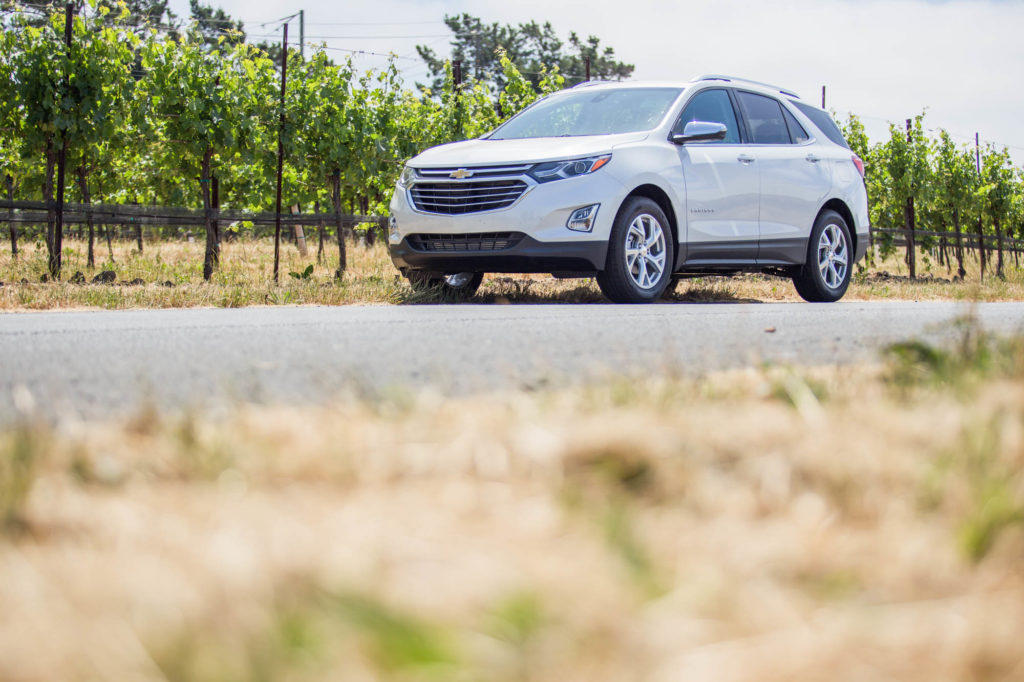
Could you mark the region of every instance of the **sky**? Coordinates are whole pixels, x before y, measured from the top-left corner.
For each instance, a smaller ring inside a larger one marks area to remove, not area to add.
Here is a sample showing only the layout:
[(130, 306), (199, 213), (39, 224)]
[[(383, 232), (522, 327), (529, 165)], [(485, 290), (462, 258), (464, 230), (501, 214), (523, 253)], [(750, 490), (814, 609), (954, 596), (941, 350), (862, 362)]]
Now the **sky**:
[[(904, 125), (905, 119), (926, 110), (926, 128), (945, 128), (957, 141), (972, 144), (975, 131), (985, 140), (1008, 147), (1017, 163), (1024, 163), (1024, 0), (715, 0), (711, 1), (597, 0), (564, 3), (557, 0), (458, 0), (439, 2), (416, 0), (377, 0), (355, 3), (332, 0), (302, 0), (290, 5), (268, 0), (211, 0), (244, 22), (249, 35), (281, 35), (276, 20), (303, 8), (307, 43), (324, 43), (342, 56), (355, 49), (355, 64), (368, 68), (382, 65), (392, 51), (407, 82), (426, 81), (426, 69), (414, 50), (421, 43), (447, 55), (450, 33), (442, 21), (444, 14), (470, 13), (490, 23), (550, 22), (563, 40), (571, 32), (599, 37), (603, 45), (613, 46), (619, 59), (635, 65), (633, 80), (687, 80), (704, 73), (727, 74), (776, 84), (799, 93), (806, 100), (820, 105), (822, 84), (827, 87), (826, 105), (842, 119), (849, 111), (860, 115), (872, 138), (887, 137), (888, 121)], [(187, 17), (188, 0), (171, 0), (172, 9)], [(289, 34), (296, 37), (299, 26), (293, 21)]]

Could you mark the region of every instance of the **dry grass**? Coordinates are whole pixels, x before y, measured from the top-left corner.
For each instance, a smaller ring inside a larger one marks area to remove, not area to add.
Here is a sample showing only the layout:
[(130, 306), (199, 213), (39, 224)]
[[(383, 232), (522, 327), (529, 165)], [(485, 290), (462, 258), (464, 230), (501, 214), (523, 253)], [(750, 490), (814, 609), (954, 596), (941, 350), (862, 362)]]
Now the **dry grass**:
[[(437, 302), (437, 296), (414, 294), (391, 263), (384, 245), (349, 247), (348, 271), (340, 284), (333, 276), (337, 266), (336, 245), (327, 245), (325, 261), (316, 263), (314, 242), (309, 257), (301, 258), (293, 245), (283, 244), (280, 285), (272, 282), (272, 243), (268, 240), (242, 240), (224, 243), (221, 267), (209, 285), (201, 280), (202, 244), (179, 241), (147, 243), (141, 255), (132, 241), (115, 243), (113, 265), (109, 262), (105, 245), (98, 246), (99, 269), (87, 269), (84, 242), (71, 240), (65, 252), (65, 280), (56, 284), (39, 282), (46, 270), (45, 247), (41, 244), (23, 244), (23, 255), (15, 262), (5, 250), (0, 256), (0, 310), (20, 310), (86, 308), (235, 307), (255, 305), (317, 304), (322, 305), (425, 303)], [(922, 265), (923, 279), (909, 282), (901, 262), (895, 256), (856, 276), (846, 297), (850, 300), (1024, 300), (1024, 270), (1009, 268), (1005, 280), (988, 277), (980, 283), (976, 263), (970, 261), (966, 281), (955, 283), (942, 267)], [(531, 303), (604, 302), (594, 280), (557, 280), (548, 276), (517, 276), (491, 275), (485, 282), (475, 301)], [(709, 277), (683, 281), (669, 301), (690, 302), (800, 301), (788, 279), (754, 275), (732, 278)], [(119, 284), (96, 285), (69, 282), (80, 271), (87, 283), (105, 268), (114, 272)], [(289, 273), (302, 273), (310, 264), (314, 267), (309, 279), (293, 278)]]
[(444, 400), (426, 391), (369, 403), (355, 398), (324, 408), (241, 407), (224, 421), (144, 411), (129, 421), (14, 430), (0, 437), (0, 457), (18, 451), (31, 470), (31, 489), (16, 511), (20, 522), (0, 542), (0, 679), (35, 680), (654, 680), (1010, 680), (1024, 677), (1024, 343), (999, 346), (969, 336), (961, 355), (912, 344), (899, 348), (890, 364), (876, 369), (752, 370), (700, 380), (624, 380), (601, 387)]

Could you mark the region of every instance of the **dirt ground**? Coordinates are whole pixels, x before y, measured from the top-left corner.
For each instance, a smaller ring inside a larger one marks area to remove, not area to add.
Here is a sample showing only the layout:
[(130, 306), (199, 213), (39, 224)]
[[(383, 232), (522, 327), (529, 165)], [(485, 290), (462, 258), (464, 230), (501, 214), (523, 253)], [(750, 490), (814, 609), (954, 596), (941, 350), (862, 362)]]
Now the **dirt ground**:
[[(114, 242), (112, 263), (104, 243), (97, 246), (97, 268), (87, 268), (85, 242), (68, 240), (62, 282), (41, 282), (47, 270), (45, 247), (40, 243), (23, 243), (21, 256), (15, 261), (6, 248), (0, 254), (0, 310), (102, 309), (274, 305), (414, 304), (439, 302), (437, 296), (414, 293), (392, 264), (384, 244), (349, 244), (347, 270), (342, 279), (335, 279), (338, 264), (337, 245), (326, 244), (323, 259), (317, 260), (316, 240), (310, 237), (309, 254), (303, 258), (293, 245), (283, 244), (279, 283), (273, 283), (273, 243), (267, 239), (242, 239), (222, 244), (221, 265), (209, 284), (202, 281), (203, 244), (184, 241), (147, 241), (141, 254), (133, 241)], [(982, 281), (977, 261), (967, 258), (967, 275), (963, 281), (921, 253), (919, 277), (911, 281), (899, 256), (876, 260), (870, 268), (857, 268), (845, 300), (1024, 300), (1024, 270), (1016, 269), (1010, 259), (1004, 278), (992, 277), (991, 267)], [(488, 303), (572, 303), (605, 301), (593, 279), (558, 280), (548, 275), (489, 275), (473, 301)], [(666, 297), (664, 303), (743, 301), (800, 301), (789, 279), (759, 275), (745, 275), (732, 278), (704, 277), (680, 282), (674, 294)], [(92, 283), (106, 271), (111, 281)]]

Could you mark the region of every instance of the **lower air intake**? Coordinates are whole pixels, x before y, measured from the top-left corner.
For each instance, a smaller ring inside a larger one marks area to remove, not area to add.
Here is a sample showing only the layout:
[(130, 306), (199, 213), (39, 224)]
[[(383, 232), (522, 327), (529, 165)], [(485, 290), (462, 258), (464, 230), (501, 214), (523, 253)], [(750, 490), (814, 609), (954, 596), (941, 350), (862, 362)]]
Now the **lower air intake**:
[(524, 235), (518, 232), (492, 232), (490, 233), (451, 234), (417, 234), (409, 235), (408, 242), (414, 250), (424, 252), (469, 252), (500, 251), (514, 247), (521, 241)]

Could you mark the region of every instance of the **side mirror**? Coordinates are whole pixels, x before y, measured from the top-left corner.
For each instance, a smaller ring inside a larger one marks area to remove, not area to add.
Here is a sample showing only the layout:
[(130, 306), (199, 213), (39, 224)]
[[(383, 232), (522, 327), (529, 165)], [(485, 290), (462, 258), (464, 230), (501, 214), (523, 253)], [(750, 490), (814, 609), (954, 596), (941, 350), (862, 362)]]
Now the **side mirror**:
[(674, 144), (681, 145), (691, 142), (722, 140), (726, 137), (728, 131), (726, 126), (721, 123), (697, 121), (692, 121), (687, 123), (682, 134), (672, 134), (671, 140)]

